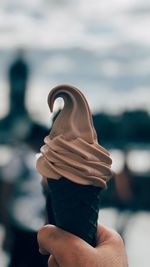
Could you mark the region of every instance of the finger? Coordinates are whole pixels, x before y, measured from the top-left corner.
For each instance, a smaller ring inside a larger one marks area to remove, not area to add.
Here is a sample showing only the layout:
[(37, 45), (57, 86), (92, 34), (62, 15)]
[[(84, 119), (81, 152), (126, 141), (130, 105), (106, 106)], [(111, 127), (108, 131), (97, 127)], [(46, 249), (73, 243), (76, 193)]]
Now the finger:
[(56, 261), (53, 255), (52, 254), (49, 258), (48, 263), (48, 267), (59, 267), (59, 266)]
[(122, 244), (123, 242), (123, 241), (120, 235), (114, 230), (102, 225), (98, 225), (97, 230), (97, 244), (96, 249), (98, 249), (105, 245), (109, 244), (109, 246), (116, 244), (118, 245), (118, 243)]
[(56, 260), (58, 264), (58, 265), (71, 266), (73, 267), (72, 262), (76, 265), (73, 266), (77, 266), (79, 265), (79, 261), (81, 261), (85, 262), (87, 259), (87, 255), (89, 254), (93, 255), (94, 252), (95, 254), (95, 249), (83, 240), (74, 235), (71, 234), (55, 226), (51, 225), (46, 225), (48, 226), (45, 226), (41, 229), (40, 230), (38, 234), (38, 241), (40, 249), (40, 250), (48, 252), (52, 254)]
[(105, 226), (101, 225), (98, 225), (97, 228), (97, 246), (100, 245), (110, 239), (110, 238), (112, 234), (110, 229)]
[(41, 247), (40, 246), (39, 251), (42, 255), (49, 255), (50, 253), (43, 248)]

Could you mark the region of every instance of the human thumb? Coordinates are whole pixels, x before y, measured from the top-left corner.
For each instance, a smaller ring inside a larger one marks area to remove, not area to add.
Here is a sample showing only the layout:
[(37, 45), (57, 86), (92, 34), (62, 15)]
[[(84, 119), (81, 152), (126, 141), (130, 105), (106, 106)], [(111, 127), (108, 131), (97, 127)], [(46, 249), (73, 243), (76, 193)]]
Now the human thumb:
[(94, 248), (93, 248), (83, 240), (78, 237), (59, 228), (55, 226), (51, 225), (46, 225), (39, 230), (37, 238), (38, 239), (39, 249), (42, 254), (49, 254), (53, 255), (57, 262), (60, 266), (72, 266), (73, 264), (72, 263), (76, 264), (76, 262), (81, 254), (86, 258), (88, 253), (89, 254), (93, 252)]

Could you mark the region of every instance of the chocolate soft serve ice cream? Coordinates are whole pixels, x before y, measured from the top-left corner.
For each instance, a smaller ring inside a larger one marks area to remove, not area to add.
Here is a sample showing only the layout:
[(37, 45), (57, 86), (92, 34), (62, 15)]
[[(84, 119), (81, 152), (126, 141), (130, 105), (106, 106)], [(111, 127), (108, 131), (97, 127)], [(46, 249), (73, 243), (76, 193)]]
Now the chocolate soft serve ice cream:
[(55, 99), (61, 96), (64, 100), (64, 107), (52, 126), (52, 129), (49, 135), (44, 139), (45, 145), (41, 149), (41, 154), (37, 162), (37, 168), (41, 175), (48, 178), (57, 179), (64, 177), (74, 182), (85, 185), (91, 184), (92, 185), (104, 188), (108, 179), (111, 177), (111, 172), (110, 168), (112, 162), (108, 152), (101, 146), (97, 142), (97, 138), (95, 130), (93, 126), (92, 116), (87, 102), (82, 93), (76, 88), (66, 85), (62, 85), (53, 89), (48, 96), (48, 104), (52, 113)]
[(48, 183), (50, 190), (52, 211), (49, 207), (48, 213), (53, 214), (55, 224), (60, 227), (82, 238), (94, 247), (95, 245), (95, 240), (98, 214), (100, 203), (100, 195), (101, 189), (106, 187), (106, 183), (111, 176), (111, 164), (112, 162), (109, 153), (101, 146), (97, 143), (97, 136), (93, 124), (92, 116), (87, 102), (84, 96), (79, 90), (72, 86), (66, 85), (61, 85), (52, 89), (48, 97), (48, 102), (51, 112), (53, 111), (53, 106), (57, 97), (62, 97), (64, 101), (64, 107), (55, 120), (50, 133), (44, 140), (44, 145), (42, 146), (40, 155), (37, 161), (37, 168), (41, 175), (47, 178)]

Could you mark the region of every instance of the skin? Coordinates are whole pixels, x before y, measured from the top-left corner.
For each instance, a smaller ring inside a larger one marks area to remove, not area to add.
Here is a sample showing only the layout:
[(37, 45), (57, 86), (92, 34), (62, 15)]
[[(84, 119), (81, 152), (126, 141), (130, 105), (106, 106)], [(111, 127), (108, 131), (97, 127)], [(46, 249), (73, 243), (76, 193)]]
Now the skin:
[(40, 252), (44, 255), (50, 254), (48, 262), (48, 267), (109, 267), (128, 267), (127, 259), (124, 246), (123, 241), (119, 235), (115, 231), (103, 226), (98, 226), (97, 235), (97, 244), (96, 249), (92, 247), (83, 240), (65, 231), (64, 231), (57, 227), (52, 225), (47, 225), (39, 230), (38, 237), (39, 248)]

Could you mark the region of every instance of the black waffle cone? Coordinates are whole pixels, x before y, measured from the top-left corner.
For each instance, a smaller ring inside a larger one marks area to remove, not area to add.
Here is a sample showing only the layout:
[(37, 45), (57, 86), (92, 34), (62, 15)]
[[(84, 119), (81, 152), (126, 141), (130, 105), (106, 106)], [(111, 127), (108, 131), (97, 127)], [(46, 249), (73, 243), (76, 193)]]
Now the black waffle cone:
[[(57, 180), (52, 179), (48, 179), (48, 183), (50, 191), (51, 197), (51, 204), (55, 225), (73, 234), (78, 236), (87, 242), (94, 247), (96, 243), (96, 236), (98, 215), (100, 204), (100, 194), (101, 188), (90, 185), (82, 185), (72, 182), (67, 179), (62, 177), (61, 179)], [(49, 209), (48, 213), (51, 211)]]

